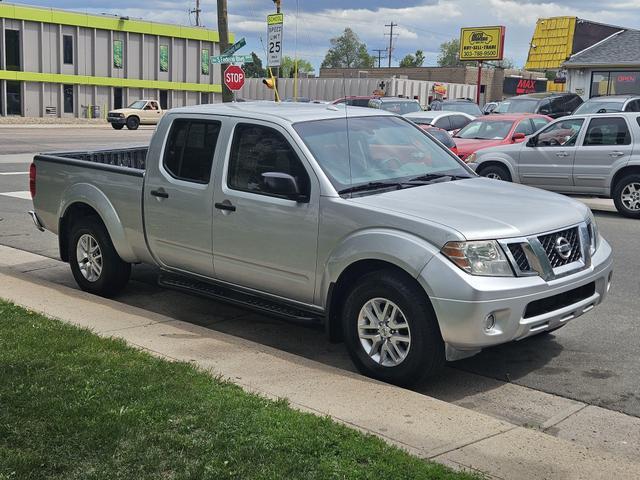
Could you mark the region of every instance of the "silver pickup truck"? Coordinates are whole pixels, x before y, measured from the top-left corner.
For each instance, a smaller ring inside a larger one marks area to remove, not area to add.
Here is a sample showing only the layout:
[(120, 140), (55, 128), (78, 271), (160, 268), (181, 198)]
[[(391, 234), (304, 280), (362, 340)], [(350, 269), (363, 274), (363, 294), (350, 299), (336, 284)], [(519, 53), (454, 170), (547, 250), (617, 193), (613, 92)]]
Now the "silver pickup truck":
[(557, 329), (601, 303), (610, 288), (613, 252), (599, 233), (591, 211), (578, 201), (538, 189), (480, 177), (432, 137), (407, 120), (380, 110), (338, 106), (260, 103), (243, 103), (182, 108), (169, 111), (160, 122), (148, 148), (36, 155), (30, 177), (36, 226), (58, 233), (61, 259), (68, 262), (80, 288), (101, 295), (114, 295), (127, 284), (132, 263), (149, 263), (161, 267), (160, 285), (240, 304), (283, 317), (323, 322), (331, 339), (344, 341), (356, 366), (367, 375), (398, 384), (411, 384), (438, 370), (446, 361), (467, 357), (487, 347)]

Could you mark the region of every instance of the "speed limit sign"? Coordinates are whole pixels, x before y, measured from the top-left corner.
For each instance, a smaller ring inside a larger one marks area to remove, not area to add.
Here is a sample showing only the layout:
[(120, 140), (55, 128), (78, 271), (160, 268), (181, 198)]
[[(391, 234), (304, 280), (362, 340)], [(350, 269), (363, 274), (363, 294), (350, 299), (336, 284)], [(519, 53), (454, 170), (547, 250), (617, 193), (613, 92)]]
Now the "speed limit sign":
[(283, 13), (268, 15), (267, 20), (268, 31), (267, 59), (267, 63), (269, 67), (278, 67), (281, 65), (282, 51), (283, 23)]

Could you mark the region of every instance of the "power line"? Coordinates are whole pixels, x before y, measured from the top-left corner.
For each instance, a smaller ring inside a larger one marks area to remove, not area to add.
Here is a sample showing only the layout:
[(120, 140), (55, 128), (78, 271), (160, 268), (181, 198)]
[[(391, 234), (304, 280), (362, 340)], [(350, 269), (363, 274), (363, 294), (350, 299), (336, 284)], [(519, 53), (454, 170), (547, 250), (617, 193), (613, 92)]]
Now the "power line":
[[(390, 69), (391, 65), (393, 48), (393, 40), (394, 34), (393, 31), (394, 27), (398, 26), (398, 24), (395, 24), (393, 21), (389, 24), (385, 24), (385, 27), (390, 27), (390, 33), (385, 33), (385, 36), (389, 36), (388, 58), (388, 66)], [(398, 35), (396, 34), (395, 34), (396, 37)]]

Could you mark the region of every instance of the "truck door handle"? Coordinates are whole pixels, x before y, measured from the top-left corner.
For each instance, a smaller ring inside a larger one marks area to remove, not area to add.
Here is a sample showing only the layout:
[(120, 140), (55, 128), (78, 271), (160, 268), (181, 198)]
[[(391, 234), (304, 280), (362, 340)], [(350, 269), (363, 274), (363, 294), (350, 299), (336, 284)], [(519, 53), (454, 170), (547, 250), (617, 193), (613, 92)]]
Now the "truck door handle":
[(233, 205), (227, 200), (225, 200), (225, 201), (217, 203), (214, 204), (215, 208), (221, 210), (225, 211), (234, 212), (236, 211), (236, 207)]
[(153, 190), (149, 193), (153, 196), (160, 198), (168, 198), (169, 196), (169, 194), (164, 191), (160, 190)]
[(565, 152), (557, 152), (556, 155), (558, 157), (565, 157), (569, 156), (569, 153)]
[(612, 157), (620, 157), (624, 155), (624, 152), (619, 151), (616, 151), (609, 153), (609, 156)]

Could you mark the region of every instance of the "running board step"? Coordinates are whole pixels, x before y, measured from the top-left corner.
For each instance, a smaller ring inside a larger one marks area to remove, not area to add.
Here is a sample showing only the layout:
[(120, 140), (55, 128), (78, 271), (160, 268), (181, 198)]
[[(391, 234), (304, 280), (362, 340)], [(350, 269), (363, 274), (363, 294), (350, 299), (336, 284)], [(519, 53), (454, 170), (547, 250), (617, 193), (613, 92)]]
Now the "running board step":
[(189, 277), (166, 273), (162, 273), (159, 277), (158, 282), (160, 286), (222, 301), (290, 320), (308, 323), (321, 324), (323, 318), (321, 313), (309, 311), (285, 304), (272, 301), (262, 297), (231, 288), (194, 279)]

